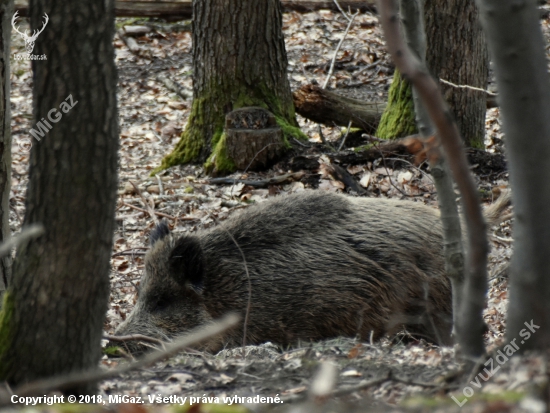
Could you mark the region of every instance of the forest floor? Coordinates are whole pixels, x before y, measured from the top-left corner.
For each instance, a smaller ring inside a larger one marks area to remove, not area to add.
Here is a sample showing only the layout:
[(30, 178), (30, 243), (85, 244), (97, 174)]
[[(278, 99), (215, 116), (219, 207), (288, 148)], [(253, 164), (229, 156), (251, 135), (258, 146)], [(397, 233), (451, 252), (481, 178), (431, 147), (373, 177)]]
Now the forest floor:
[[(373, 343), (364, 343), (350, 339), (337, 339), (282, 349), (270, 344), (246, 349), (246, 358), (240, 351), (226, 350), (216, 355), (194, 352), (183, 353), (167, 361), (101, 383), (101, 394), (139, 396), (167, 396), (196, 397), (198, 402), (237, 396), (279, 397), (283, 404), (247, 404), (241, 409), (219, 411), (297, 411), (304, 412), (405, 411), (532, 412), (545, 411), (540, 391), (547, 385), (547, 360), (538, 354), (516, 357), (497, 365), (496, 352), (503, 343), (508, 298), (506, 266), (511, 254), (511, 223), (507, 221), (490, 231), (492, 248), (489, 267), (490, 287), (484, 318), (490, 328), (485, 336), (487, 349), (495, 360), (495, 374), (486, 379), (464, 371), (455, 348), (441, 348), (422, 341), (405, 340), (405, 333)], [(134, 305), (149, 234), (154, 225), (150, 212), (167, 219), (174, 233), (195, 232), (212, 226), (253, 202), (261, 202), (272, 195), (296, 192), (311, 189), (346, 193), (346, 185), (328, 173), (330, 148), (321, 144), (320, 130), (331, 146), (338, 148), (344, 133), (341, 128), (316, 125), (298, 116), (302, 129), (311, 139), (305, 146), (295, 145), (292, 156), (302, 153), (319, 155), (321, 160), (317, 170), (307, 170), (282, 183), (258, 188), (242, 184), (212, 185), (200, 166), (175, 167), (154, 177), (149, 174), (176, 144), (188, 118), (192, 99), (192, 79), (191, 36), (189, 25), (125, 19), (117, 21), (120, 34), (115, 37), (116, 62), (119, 72), (120, 161), (117, 223), (112, 260), (110, 303), (104, 332), (109, 335), (126, 317)], [(385, 101), (394, 69), (386, 51), (376, 15), (367, 13), (357, 16), (338, 54), (328, 90), (368, 101)], [(289, 62), (289, 77), (293, 91), (308, 83), (323, 84), (338, 43), (344, 34), (348, 21), (338, 12), (284, 13), (284, 31)], [(381, 159), (370, 162), (343, 165), (367, 192), (366, 196), (401, 198), (438, 206), (435, 190), (426, 166), (414, 166), (406, 156), (387, 164)], [(12, 86), (13, 180), (10, 201), (12, 230), (18, 231), (23, 219), (31, 140), (29, 133), (32, 119), (32, 73), (28, 62), (12, 61)], [(471, 167), (486, 203), (508, 185), (508, 174), (501, 164), (488, 168), (482, 158)], [(487, 152), (503, 157), (499, 112), (497, 108), (486, 111), (486, 142)], [(327, 397), (314, 399), (310, 392), (321, 363), (327, 361), (336, 365), (335, 382)], [(264, 173), (237, 173), (231, 177), (262, 180), (288, 173), (288, 158)], [(123, 25), (148, 26), (141, 35), (133, 37), (122, 34)], [(165, 87), (161, 76), (179, 83), (181, 93), (177, 94)], [(105, 357), (101, 363), (109, 369), (126, 361)], [(19, 35), (13, 35), (13, 52), (20, 52), (24, 46)], [(361, 138), (347, 141), (345, 149), (362, 144)], [(546, 40), (550, 38), (549, 21), (542, 19)], [(193, 412), (218, 410), (195, 404)], [(450, 396), (466, 401), (461, 409)]]

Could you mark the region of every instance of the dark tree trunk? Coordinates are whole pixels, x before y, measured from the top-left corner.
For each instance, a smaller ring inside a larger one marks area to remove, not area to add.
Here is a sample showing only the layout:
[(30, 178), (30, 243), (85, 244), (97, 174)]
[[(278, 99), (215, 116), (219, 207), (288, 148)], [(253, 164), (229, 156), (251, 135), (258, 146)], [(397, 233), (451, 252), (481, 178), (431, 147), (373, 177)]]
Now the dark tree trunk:
[(550, 103), (550, 86), (547, 68), (546, 42), (541, 30), (535, 1), (522, 2), (520, 8), (515, 0), (477, 0), (481, 13), (481, 20), (487, 36), (499, 91), (498, 98), (503, 121), (514, 209), (514, 248), (510, 269), (510, 295), (507, 324), (507, 338), (511, 343), (503, 351), (509, 355), (517, 349), (521, 352), (532, 350), (547, 351), (550, 345), (550, 215), (550, 186), (540, 179), (550, 173), (550, 120), (547, 113)]
[[(49, 15), (50, 20), (44, 31), (38, 36), (33, 54), (46, 55), (48, 60), (33, 60), (34, 84), (33, 94), (35, 123), (44, 118), (52, 127), (39, 142), (35, 142), (31, 152), (29, 186), (27, 191), (25, 224), (42, 223), (46, 234), (28, 243), (18, 251), (14, 266), (13, 281), (8, 290), (0, 323), (0, 379), (16, 385), (35, 379), (96, 367), (100, 357), (100, 343), (109, 290), (109, 263), (112, 241), (117, 182), (118, 121), (116, 103), (116, 72), (113, 47), (114, 17), (112, 0), (90, 0), (82, 3), (66, 0), (33, 0), (31, 4), (31, 28), (42, 28), (44, 12)], [(92, 393), (96, 385), (82, 385), (69, 389), (71, 393)]]
[[(467, 85), (479, 88), (486, 89), (488, 80), (488, 55), (484, 36), (478, 20), (478, 13), (474, 0), (425, 0), (425, 14), (427, 41), (427, 65), (432, 75), (438, 79), (442, 79), (458, 85)], [(486, 102), (486, 93), (464, 88), (453, 87), (440, 83), (441, 88), (445, 98), (455, 116), (462, 138), (467, 146), (478, 148), (484, 148)]]
[(282, 16), (280, 0), (198, 0), (193, 2), (193, 55), (194, 59), (193, 80), (193, 104), (187, 127), (173, 152), (164, 159), (159, 169), (194, 161), (207, 162), (207, 168), (219, 172), (228, 172), (235, 168), (234, 162), (227, 156), (223, 131), (225, 114), (235, 109), (248, 106), (262, 106), (274, 114), (286, 137), (290, 135), (299, 136), (300, 132), (296, 123), (292, 96), (287, 76), (287, 59), (282, 31)]
[[(11, 128), (10, 123), (11, 119), (10, 102), (10, 48), (11, 26), (10, 21), (13, 14), (13, 0), (4, 0), (0, 5), (0, 242), (5, 241), (10, 235), (9, 220), (9, 198), (11, 182)], [(4, 292), (10, 282), (11, 274), (11, 254), (0, 258), (0, 309), (2, 305), (1, 300)]]

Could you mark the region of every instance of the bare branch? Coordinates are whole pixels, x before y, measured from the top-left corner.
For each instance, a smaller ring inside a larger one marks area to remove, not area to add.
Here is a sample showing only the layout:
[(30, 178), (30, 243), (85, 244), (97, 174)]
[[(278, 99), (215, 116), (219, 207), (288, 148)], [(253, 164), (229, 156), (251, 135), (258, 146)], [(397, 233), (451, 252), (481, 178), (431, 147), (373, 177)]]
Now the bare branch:
[(0, 258), (5, 256), (11, 253), (12, 249), (18, 247), (23, 244), (34, 238), (41, 236), (44, 232), (44, 228), (42, 224), (34, 224), (22, 229), (22, 231), (1, 244), (0, 245)]
[(442, 83), (455, 88), (466, 89), (472, 90), (475, 91), (482, 92), (490, 96), (496, 97), (498, 95), (497, 94), (484, 89), (468, 85), (457, 85), (449, 81), (440, 78), (439, 81)]
[(162, 340), (151, 337), (141, 334), (131, 334), (133, 335), (120, 336), (104, 335), (104, 339), (106, 339), (112, 342), (120, 342), (124, 343), (128, 341), (142, 341), (151, 343), (163, 347), (165, 346), (166, 342), (162, 341)]
[(136, 192), (140, 197), (141, 198), (143, 203), (147, 209), (147, 211), (150, 216), (153, 220), (156, 226), (159, 222), (154, 210), (154, 202), (152, 208), (150, 204), (149, 205), (148, 199), (146, 199), (139, 188), (135, 183), (130, 180), (129, 181), (129, 182), (134, 188)]
[[(164, 213), (155, 211), (150, 208), (148, 209), (141, 208), (137, 206), (124, 202), (121, 204), (123, 205), (133, 209), (149, 214), (153, 218), (155, 222), (158, 222), (158, 219), (155, 220), (153, 217), (158, 216), (166, 218), (175, 221), (177, 218), (172, 216)], [(178, 218), (179, 219), (181, 220), (183, 218)]]
[(342, 14), (348, 21), (351, 21), (351, 19), (348, 15), (343, 9), (339, 3), (338, 0), (333, 0), (338, 9)]
[[(486, 235), (486, 226), (482, 213), (474, 181), (470, 173), (458, 129), (448, 108), (439, 91), (438, 85), (418, 59), (409, 49), (403, 41), (398, 13), (398, 0), (378, 0), (380, 19), (385, 35), (390, 54), (403, 76), (415, 86), (443, 144), (455, 180), (462, 195), (468, 233), (469, 252), (467, 258), (467, 274), (463, 300), (457, 326), (458, 338), (463, 351), (467, 356), (476, 357), (484, 353), (483, 337), (484, 325), (482, 314), (487, 288), (487, 277), (486, 270), (488, 246)], [(467, 328), (471, 334), (462, 334)]]

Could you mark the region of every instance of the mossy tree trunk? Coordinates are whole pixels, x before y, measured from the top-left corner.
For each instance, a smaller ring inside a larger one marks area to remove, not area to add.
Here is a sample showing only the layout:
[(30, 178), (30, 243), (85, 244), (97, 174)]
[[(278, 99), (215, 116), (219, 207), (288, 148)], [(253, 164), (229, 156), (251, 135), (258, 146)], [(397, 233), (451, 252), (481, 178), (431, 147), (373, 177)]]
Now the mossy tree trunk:
[[(468, 85), (484, 89), (487, 87), (488, 75), (488, 55), (483, 34), (478, 19), (474, 0), (424, 0), (427, 43), (426, 64), (433, 76), (449, 81), (457, 85)], [(460, 132), (467, 146), (479, 148), (484, 148), (486, 101), (485, 93), (464, 88), (456, 88), (440, 83), (445, 98), (455, 116)], [(389, 139), (402, 137), (415, 132), (415, 118), (410, 85), (396, 71), (390, 88), (387, 106), (376, 133), (379, 138)]]
[[(9, 198), (11, 183), (11, 136), (10, 87), (10, 46), (11, 26), (10, 21), (13, 14), (13, 0), (3, 0), (0, 4), (0, 242), (5, 241), (10, 235), (9, 218)], [(11, 255), (0, 258), (0, 300), (11, 279)]]
[[(44, 13), (49, 14), (49, 23), (37, 39), (34, 54), (47, 55), (47, 60), (34, 60), (32, 64), (34, 74), (33, 111), (36, 125), (39, 121), (52, 127), (39, 142), (34, 142), (30, 157), (30, 172), (26, 203), (25, 224), (42, 223), (46, 232), (19, 249), (14, 263), (13, 280), (4, 297), (4, 306), (0, 315), (0, 378), (15, 386), (32, 380), (96, 367), (101, 355), (100, 343), (108, 300), (109, 284), (108, 275), (114, 225), (117, 179), (118, 119), (116, 103), (116, 71), (113, 46), (114, 24), (114, 2), (110, 0), (89, 0), (83, 3), (67, 0), (30, 0), (31, 28), (42, 27)], [(95, 384), (79, 384), (66, 391), (77, 394), (92, 394)]]
[(259, 106), (267, 109), (273, 113), (286, 135), (299, 136), (289, 82), (287, 76), (287, 59), (282, 29), (282, 14), (280, 0), (198, 0), (193, 2), (193, 102), (190, 117), (186, 128), (172, 153), (165, 157), (159, 170), (178, 164), (207, 161), (207, 167), (218, 172), (230, 172), (235, 166), (225, 153), (223, 131), (225, 114), (235, 109), (247, 106)]
[(412, 88), (409, 82), (402, 78), (398, 70), (396, 68), (392, 83), (389, 90), (388, 103), (385, 110), (382, 115), (378, 128), (376, 132), (376, 136), (382, 139), (395, 139), (413, 134), (417, 131), (413, 98), (412, 92)]
[[(474, 0), (425, 0), (425, 14), (427, 41), (427, 65), (432, 75), (438, 79), (442, 79), (458, 85), (468, 85), (483, 89), (487, 88), (489, 68), (489, 61), (485, 37), (478, 19), (478, 12)], [(456, 119), (458, 127), (466, 145), (470, 147), (484, 149), (486, 102), (486, 93), (464, 88), (456, 88), (440, 82), (440, 86), (447, 102)]]

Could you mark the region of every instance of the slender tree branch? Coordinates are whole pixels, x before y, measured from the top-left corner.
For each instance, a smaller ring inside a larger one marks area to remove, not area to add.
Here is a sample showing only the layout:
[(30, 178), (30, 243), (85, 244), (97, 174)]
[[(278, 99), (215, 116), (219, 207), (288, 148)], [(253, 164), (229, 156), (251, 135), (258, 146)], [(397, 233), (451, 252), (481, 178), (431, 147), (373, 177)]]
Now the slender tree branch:
[[(464, 288), (464, 253), (461, 226), (453, 183), (448, 164), (440, 149), (438, 140), (434, 143), (430, 138), (435, 132), (429, 115), (423, 104), (416, 87), (413, 87), (413, 96), (417, 126), (420, 133), (427, 140), (423, 147), (428, 153), (428, 161), (430, 165), (430, 169), (437, 191), (443, 231), (445, 262), (445, 270), (452, 283), (453, 317), (453, 325), (456, 333), (457, 318)], [(425, 56), (427, 45), (425, 30), (423, 0), (400, 0), (400, 11), (406, 37), (407, 44), (420, 60), (422, 65), (425, 65)]]
[(338, 9), (345, 18), (349, 21), (351, 21), (351, 19), (348, 15), (343, 9), (339, 3), (338, 0), (333, 0), (336, 5)]
[(15, 235), (4, 242), (0, 244), (0, 258), (10, 254), (13, 248), (18, 247), (23, 244), (34, 238), (41, 236), (44, 232), (44, 227), (40, 224), (34, 224), (22, 229), (20, 233)]
[(463, 89), (467, 89), (475, 91), (482, 92), (490, 96), (496, 97), (498, 95), (497, 94), (484, 89), (468, 85), (457, 85), (449, 81), (440, 78), (439, 81), (442, 83), (455, 88)]
[[(467, 275), (461, 308), (456, 328), (460, 345), (466, 356), (477, 357), (485, 352), (483, 341), (484, 324), (482, 316), (487, 288), (487, 277), (486, 270), (488, 246), (486, 235), (486, 226), (482, 213), (474, 181), (470, 173), (458, 129), (448, 108), (439, 91), (438, 85), (418, 59), (405, 44), (401, 32), (397, 0), (378, 0), (380, 19), (385, 35), (389, 51), (402, 76), (407, 79), (415, 86), (443, 144), (454, 179), (462, 195), (468, 233)], [(469, 330), (470, 334), (461, 334)]]

